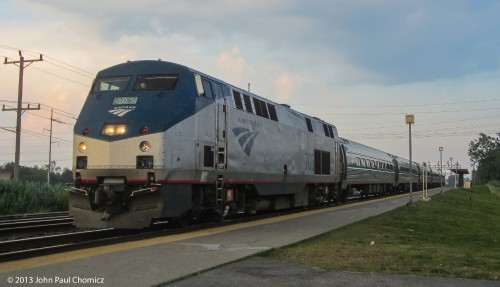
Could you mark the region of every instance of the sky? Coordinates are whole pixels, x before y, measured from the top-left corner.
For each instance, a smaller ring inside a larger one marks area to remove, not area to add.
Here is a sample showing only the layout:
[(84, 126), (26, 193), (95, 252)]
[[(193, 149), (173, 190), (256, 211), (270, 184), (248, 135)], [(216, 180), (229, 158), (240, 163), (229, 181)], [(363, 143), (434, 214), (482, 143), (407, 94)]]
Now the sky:
[[(443, 147), (443, 161), (445, 166), (451, 157), (463, 168), (472, 169), (467, 152), (470, 141), (477, 139), (481, 132), (495, 137), (500, 125), (500, 38), (497, 31), (500, 26), (500, 1), (474, 0), (408, 1), (390, 0), (317, 1), (285, 0), (259, 0), (245, 1), (215, 0), (170, 1), (156, 0), (128, 1), (0, 0), (0, 60), (19, 61), (19, 49), (26, 60), (37, 59), (42, 53), (45, 61), (33, 63), (24, 70), (23, 103), (41, 103), (41, 110), (26, 111), (22, 117), (21, 165), (42, 167), (48, 163), (50, 110), (54, 108), (52, 159), (59, 168), (71, 168), (72, 128), (97, 72), (107, 67), (130, 60), (157, 59), (183, 64), (245, 89), (250, 85), (251, 92), (276, 102), (286, 104), (303, 113), (320, 118), (336, 126), (341, 136), (409, 159), (409, 128), (405, 121), (405, 114), (415, 115), (415, 123), (412, 127), (412, 155), (414, 161), (437, 164), (440, 156), (438, 148)], [(0, 119), (0, 164), (14, 161), (15, 134), (10, 131), (16, 126), (16, 112), (2, 110)], [(17, 103), (19, 68), (12, 64), (1, 64), (0, 72), (0, 104), (12, 109)]]

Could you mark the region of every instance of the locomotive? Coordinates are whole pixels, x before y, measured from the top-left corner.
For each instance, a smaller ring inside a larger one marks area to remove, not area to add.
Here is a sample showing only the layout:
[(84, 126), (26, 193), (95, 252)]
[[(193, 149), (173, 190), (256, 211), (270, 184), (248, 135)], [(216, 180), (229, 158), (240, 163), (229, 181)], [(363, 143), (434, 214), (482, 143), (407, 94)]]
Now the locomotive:
[(197, 218), (224, 218), (230, 215), (319, 205), (328, 202), (344, 203), (347, 197), (357, 192), (363, 196), (391, 193), (408, 189), (411, 180), (416, 187), (420, 182), (422, 168), (416, 162), (411, 165), (408, 160), (340, 137), (335, 126), (320, 119), (303, 114), (284, 104), (276, 103), (188, 67), (169, 61), (130, 61), (107, 68), (98, 73), (74, 127), (73, 162), (74, 185), (69, 189), (69, 210), (76, 226), (90, 228), (116, 228), (137, 229), (147, 227), (157, 221), (167, 221), (184, 227)]

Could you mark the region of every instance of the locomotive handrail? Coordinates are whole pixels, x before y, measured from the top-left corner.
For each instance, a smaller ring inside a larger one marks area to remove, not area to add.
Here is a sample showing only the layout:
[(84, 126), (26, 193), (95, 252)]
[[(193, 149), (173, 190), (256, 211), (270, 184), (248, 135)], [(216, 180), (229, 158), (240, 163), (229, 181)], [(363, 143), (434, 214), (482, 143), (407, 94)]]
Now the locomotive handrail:
[(149, 193), (154, 192), (156, 191), (152, 188), (145, 188), (147, 189), (142, 189), (133, 191), (130, 196), (132, 197), (138, 195), (145, 193)]
[(83, 189), (81, 189), (74, 187), (70, 187), (72, 188), (68, 189), (68, 191), (78, 192), (81, 193), (85, 193), (83, 194), (88, 195), (88, 191)]

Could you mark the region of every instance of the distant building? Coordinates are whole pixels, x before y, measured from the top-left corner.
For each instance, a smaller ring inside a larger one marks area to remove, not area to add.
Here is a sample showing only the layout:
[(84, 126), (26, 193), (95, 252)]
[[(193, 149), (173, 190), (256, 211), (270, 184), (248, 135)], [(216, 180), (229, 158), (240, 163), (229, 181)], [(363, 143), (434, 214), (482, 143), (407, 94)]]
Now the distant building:
[(11, 171), (0, 171), (0, 180), (8, 180), (13, 178), (13, 172)]

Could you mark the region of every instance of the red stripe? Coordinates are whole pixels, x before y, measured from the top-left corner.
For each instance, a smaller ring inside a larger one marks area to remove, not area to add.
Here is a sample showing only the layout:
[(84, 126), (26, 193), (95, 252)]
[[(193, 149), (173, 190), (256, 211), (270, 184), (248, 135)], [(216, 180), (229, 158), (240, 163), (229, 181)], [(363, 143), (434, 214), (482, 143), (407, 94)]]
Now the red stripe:
[[(199, 180), (190, 180), (176, 179), (174, 180), (161, 180), (157, 181), (158, 183), (173, 184), (214, 184), (216, 180), (208, 180), (203, 182)], [(236, 180), (225, 180), (224, 182), (227, 184), (281, 184), (287, 182), (277, 181), (268, 181)], [(324, 181), (320, 182), (292, 182), (298, 184), (325, 184), (338, 183), (334, 181)], [(127, 183), (145, 183), (148, 181), (145, 179), (127, 179)], [(90, 179), (82, 179), (81, 182), (86, 183), (97, 183), (97, 179), (88, 178)]]

